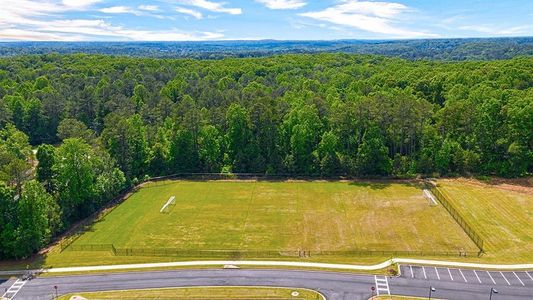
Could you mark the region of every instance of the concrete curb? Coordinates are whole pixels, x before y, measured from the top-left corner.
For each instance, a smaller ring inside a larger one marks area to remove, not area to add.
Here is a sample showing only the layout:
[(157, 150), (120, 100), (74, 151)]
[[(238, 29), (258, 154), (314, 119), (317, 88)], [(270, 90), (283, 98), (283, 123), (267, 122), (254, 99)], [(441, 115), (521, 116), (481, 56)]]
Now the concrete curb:
[(533, 264), (515, 264), (511, 265), (501, 264), (486, 264), (459, 262), (412, 259), (394, 258), (378, 264), (372, 265), (337, 264), (327, 263), (300, 262), (280, 261), (192, 261), (161, 263), (130, 264), (122, 265), (89, 266), (79, 267), (71, 267), (44, 269), (3, 271), (0, 271), (0, 275), (16, 275), (27, 274), (28, 272), (37, 273), (63, 273), (78, 272), (101, 271), (139, 269), (177, 267), (192, 267), (233, 265), (237, 266), (288, 267), (318, 268), (336, 270), (367, 271), (373, 271), (383, 269), (395, 264), (407, 264), (456, 267), (465, 268), (500, 270), (517, 270), (524, 269), (533, 270)]

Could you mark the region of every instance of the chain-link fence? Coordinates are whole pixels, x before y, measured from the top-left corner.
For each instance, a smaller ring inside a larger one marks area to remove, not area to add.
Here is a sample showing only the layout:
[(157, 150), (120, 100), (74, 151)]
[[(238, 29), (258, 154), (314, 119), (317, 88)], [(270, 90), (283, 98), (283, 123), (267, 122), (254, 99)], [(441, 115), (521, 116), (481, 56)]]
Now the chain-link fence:
[(119, 248), (112, 244), (72, 244), (65, 249), (68, 251), (110, 251), (116, 256), (136, 256), (167, 257), (222, 258), (230, 259), (253, 258), (272, 258), (295, 257), (303, 258), (308, 257), (324, 256), (353, 257), (375, 256), (384, 257), (414, 257), (425, 256), (440, 257), (444, 256), (465, 257), (477, 254), (474, 252), (469, 252), (460, 250), (456, 251), (410, 251), (378, 250), (336, 250), (332, 251), (322, 250), (222, 250), (202, 250), (171, 248)]
[(439, 201), (445, 208), (454, 219), (480, 250), (479, 255), (484, 252), (484, 242), (480, 235), (474, 230), (460, 214), (454, 206), (440, 190), (434, 185), (430, 186), (431, 191)]

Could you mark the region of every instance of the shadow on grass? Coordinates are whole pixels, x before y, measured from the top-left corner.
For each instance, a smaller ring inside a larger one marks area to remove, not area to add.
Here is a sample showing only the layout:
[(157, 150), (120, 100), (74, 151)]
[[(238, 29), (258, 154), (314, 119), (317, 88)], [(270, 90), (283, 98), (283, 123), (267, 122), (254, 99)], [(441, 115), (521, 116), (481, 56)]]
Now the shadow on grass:
[(272, 177), (224, 178), (213, 179), (197, 178), (178, 178), (152, 182), (142, 187), (145, 188), (155, 188), (173, 185), (177, 182), (227, 182), (267, 182), (280, 183), (297, 181), (298, 182), (307, 182), (311, 183), (316, 182), (328, 182), (332, 183), (341, 182), (345, 182), (352, 186), (363, 187), (369, 187), (374, 190), (381, 190), (391, 186), (393, 184), (398, 184), (419, 189), (424, 189), (422, 182), (420, 180), (412, 179), (392, 179), (356, 178), (335, 177), (333, 178), (311, 177), (292, 177), (294, 178), (272, 176)]
[(392, 185), (392, 183), (374, 182), (350, 182), (349, 185), (352, 186), (361, 187), (370, 188), (373, 190), (382, 190)]
[[(38, 253), (30, 257), (25, 259), (15, 260), (6, 260), (0, 261), (0, 271), (26, 270), (27, 269), (41, 269), (45, 267), (45, 258), (46, 254)], [(1, 278), (0, 281), (1, 284)]]
[(354, 181), (349, 183), (349, 185), (359, 187), (363, 187), (370, 188), (373, 190), (382, 190), (391, 186), (394, 184), (397, 185), (402, 185), (404, 186), (416, 188), (421, 190), (424, 188), (422, 184), (423, 183), (404, 180), (377, 180), (373, 181)]
[(489, 185), (498, 186), (504, 184), (522, 187), (531, 189), (532, 187), (533, 189), (533, 176), (528, 177), (516, 178), (506, 178), (496, 177), (480, 176), (476, 176), (475, 179), (481, 182)]

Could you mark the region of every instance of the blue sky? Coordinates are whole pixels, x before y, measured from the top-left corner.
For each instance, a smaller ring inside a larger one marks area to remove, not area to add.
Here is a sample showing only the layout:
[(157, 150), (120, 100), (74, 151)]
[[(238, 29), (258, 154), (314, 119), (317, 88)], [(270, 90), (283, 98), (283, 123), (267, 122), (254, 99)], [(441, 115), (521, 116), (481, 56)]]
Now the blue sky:
[(98, 41), (159, 41), (257, 39), (302, 40), (359, 39), (387, 39), (473, 37), (533, 36), (533, 0), (488, 1), (474, 0), (451, 0), (447, 1), (421, 0), (364, 1), (352, 0), (151, 0), (144, 1), (134, 0), (124, 1), (112, 0), (0, 0), (0, 41), (23, 40)]

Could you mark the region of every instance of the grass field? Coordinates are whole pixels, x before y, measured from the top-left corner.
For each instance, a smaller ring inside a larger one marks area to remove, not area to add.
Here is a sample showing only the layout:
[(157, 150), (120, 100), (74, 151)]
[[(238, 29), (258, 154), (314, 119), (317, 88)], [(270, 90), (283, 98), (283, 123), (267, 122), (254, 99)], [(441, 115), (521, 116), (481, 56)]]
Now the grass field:
[[(167, 181), (147, 185), (134, 194), (126, 201), (100, 220), (87, 232), (75, 241), (73, 245), (98, 244), (113, 244), (118, 248), (175, 248), (187, 250), (223, 250), (324, 251), (363, 250), (476, 251), (475, 246), (441, 206), (429, 206), (419, 187), (411, 184), (389, 183), (319, 182), (297, 182)], [(167, 213), (161, 213), (160, 209), (171, 196), (176, 196), (176, 205)], [(102, 255), (101, 251), (93, 255)]]
[[(94, 299), (185, 299), (226, 299), (230, 300), (253, 299), (270, 299), (274, 300), (278, 299), (307, 300), (319, 300), (324, 298), (320, 294), (314, 291), (303, 289), (273, 288), (251, 287), (193, 287), (191, 288), (176, 288), (156, 289), (117, 291), (96, 292), (92, 293), (70, 294), (59, 297), (58, 300), (69, 300), (73, 295), (81, 296), (89, 300)], [(291, 294), (297, 291), (297, 297)]]
[[(155, 247), (190, 249), (299, 250), (349, 250), (353, 249), (378, 250), (447, 250), (451, 251), (474, 248), (468, 238), (440, 206), (430, 207), (418, 187), (404, 184), (366, 184), (343, 182), (210, 182), (178, 181), (152, 184), (142, 189), (96, 224), (91, 230), (80, 237), (75, 243), (82, 244), (114, 244), (118, 247), (150, 248)], [(160, 213), (160, 209), (171, 196), (176, 196), (176, 205), (167, 213)]]
[(485, 241), (485, 246), (488, 258), (496, 258), (500, 261), (514, 261), (529, 262), (533, 261), (533, 193), (529, 193), (528, 190), (519, 192), (500, 188), (494, 185), (483, 184), (478, 181), (458, 180), (439, 180), (440, 189), (454, 205), (464, 217)]
[[(172, 247), (184, 249), (232, 249), (347, 250), (351, 249), (412, 250), (458, 250), (478, 251), (441, 205), (430, 207), (417, 186), (408, 184), (392, 183), (331, 182), (209, 182), (176, 181), (151, 184), (143, 188), (100, 220), (73, 244), (114, 243), (118, 247)], [(438, 180), (441, 190), (485, 241), (486, 254), (480, 257), (419, 256), (415, 254), (408, 257), (487, 263), (531, 263), (533, 259), (533, 195), (530, 188), (519, 186), (503, 187), (465, 179)], [(46, 255), (40, 256), (32, 262), (0, 262), (1, 269), (23, 269), (28, 263), (32, 268), (160, 262), (205, 259), (210, 257), (115, 256), (109, 251), (59, 251), (59, 247), (53, 247)], [(274, 259), (340, 263), (375, 264), (388, 259), (389, 255), (359, 256), (334, 255), (301, 258), (290, 256)], [(167, 215), (158, 211), (172, 194), (177, 197), (177, 203)]]

